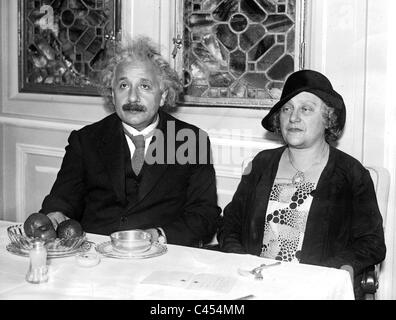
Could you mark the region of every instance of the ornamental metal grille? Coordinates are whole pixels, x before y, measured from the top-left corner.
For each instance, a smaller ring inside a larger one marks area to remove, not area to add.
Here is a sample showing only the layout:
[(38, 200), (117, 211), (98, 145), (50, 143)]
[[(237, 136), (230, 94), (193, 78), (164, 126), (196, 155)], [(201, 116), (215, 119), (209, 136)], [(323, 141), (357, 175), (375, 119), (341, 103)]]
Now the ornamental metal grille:
[(279, 98), (285, 79), (293, 72), (302, 67), (303, 56), (300, 52), (303, 43), (304, 1), (298, 0), (184, 0), (183, 4), (183, 24), (179, 29), (182, 39), (174, 39), (175, 45), (183, 48), (182, 59), (179, 63), (184, 83), (184, 90), (181, 102), (185, 104), (202, 105), (224, 105), (246, 107), (261, 107), (270, 106), (274, 100)]
[(20, 14), (19, 18), (20, 34), (20, 54), (19, 58), (20, 72), (20, 92), (29, 92), (59, 94), (98, 95), (97, 86), (99, 74), (103, 67), (103, 62), (111, 47), (111, 43), (120, 32), (120, 0), (20, 0), (19, 4)]

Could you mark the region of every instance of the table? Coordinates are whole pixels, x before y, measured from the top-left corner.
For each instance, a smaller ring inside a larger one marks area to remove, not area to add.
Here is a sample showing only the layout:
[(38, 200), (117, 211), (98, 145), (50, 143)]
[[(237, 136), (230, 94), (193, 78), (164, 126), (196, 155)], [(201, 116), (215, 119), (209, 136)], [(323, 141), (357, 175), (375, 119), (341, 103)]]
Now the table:
[[(41, 284), (31, 284), (24, 281), (29, 264), (29, 259), (11, 253), (6, 250), (6, 245), (10, 242), (6, 231), (7, 227), (17, 223), (4, 221), (0, 221), (0, 300), (12, 299), (25, 300), (59, 299), (66, 300), (122, 299), (159, 300), (229, 300), (249, 296), (253, 299), (263, 300), (284, 299), (314, 300), (335, 299), (354, 299), (352, 283), (347, 271), (331, 268), (291, 263), (285, 263), (266, 269), (262, 272), (264, 280), (255, 280), (253, 276), (243, 276), (238, 273), (238, 268), (251, 269), (265, 262), (273, 263), (274, 261), (251, 255), (229, 254), (214, 251), (167, 244), (168, 250), (164, 255), (147, 259), (115, 259), (102, 256), (100, 264), (89, 268), (77, 265), (75, 257), (49, 259), (49, 282)], [(164, 272), (168, 275), (164, 281), (171, 282), (172, 276), (179, 277), (183, 275), (206, 275), (197, 277), (204, 281), (209, 277), (218, 281), (218, 286), (213, 286), (213, 279), (207, 288), (192, 287), (170, 284), (144, 283), (144, 280), (155, 272)], [(107, 236), (87, 234), (87, 239), (97, 244), (110, 240)], [(229, 290), (221, 285), (223, 280), (233, 284)], [(90, 251), (96, 251), (93, 246)]]

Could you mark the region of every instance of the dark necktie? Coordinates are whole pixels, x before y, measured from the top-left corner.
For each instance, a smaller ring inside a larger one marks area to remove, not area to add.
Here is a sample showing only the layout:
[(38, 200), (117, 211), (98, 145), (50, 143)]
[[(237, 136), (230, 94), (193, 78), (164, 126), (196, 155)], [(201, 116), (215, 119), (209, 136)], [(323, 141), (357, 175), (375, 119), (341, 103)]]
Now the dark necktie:
[(145, 153), (145, 139), (143, 135), (136, 135), (134, 136), (130, 134), (131, 133), (125, 131), (126, 133), (131, 139), (135, 146), (135, 150), (133, 155), (131, 165), (132, 163), (132, 168), (135, 174), (138, 176), (144, 163)]

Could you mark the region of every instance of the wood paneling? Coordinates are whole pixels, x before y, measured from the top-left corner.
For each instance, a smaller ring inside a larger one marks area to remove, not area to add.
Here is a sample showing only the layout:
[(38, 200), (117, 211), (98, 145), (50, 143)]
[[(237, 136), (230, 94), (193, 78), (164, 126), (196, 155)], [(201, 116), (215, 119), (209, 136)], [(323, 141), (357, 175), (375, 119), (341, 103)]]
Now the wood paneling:
[(37, 145), (32, 145), (16, 143), (16, 182), (15, 186), (16, 200), (16, 221), (24, 221), (31, 213), (36, 212), (41, 208), (41, 204), (44, 196), (48, 194), (55, 180), (61, 164), (64, 153), (64, 149)]

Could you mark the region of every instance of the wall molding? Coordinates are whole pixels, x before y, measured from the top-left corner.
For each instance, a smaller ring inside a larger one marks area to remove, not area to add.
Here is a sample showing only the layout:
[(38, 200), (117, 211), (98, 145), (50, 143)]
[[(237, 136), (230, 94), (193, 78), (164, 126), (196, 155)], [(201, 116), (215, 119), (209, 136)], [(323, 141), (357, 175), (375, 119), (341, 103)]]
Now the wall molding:
[(19, 127), (36, 129), (47, 130), (69, 131), (78, 130), (90, 122), (68, 122), (56, 120), (51, 121), (47, 119), (43, 118), (42, 119), (38, 118), (16, 117), (18, 116), (10, 115), (0, 114), (0, 124), (5, 124), (14, 126)]
[[(249, 150), (256, 152), (266, 149), (276, 148), (280, 146), (280, 142), (264, 139), (259, 137), (244, 133), (244, 131), (240, 131), (240, 135), (232, 134), (233, 131), (221, 130), (209, 130), (209, 134), (211, 141), (212, 147), (224, 147), (239, 148)], [(24, 117), (0, 113), (0, 123), (18, 127), (45, 130), (53, 130), (69, 132), (80, 129), (86, 125), (90, 124), (93, 122), (81, 121), (62, 121), (37, 117), (34, 118)]]
[(36, 166), (34, 167), (36, 172), (48, 174), (52, 174), (56, 175), (59, 171), (59, 168), (50, 167), (46, 166)]
[(215, 169), (217, 178), (225, 178), (238, 179), (238, 181), (241, 177), (241, 164), (237, 165), (230, 166), (218, 165), (214, 164)]
[(24, 221), (25, 217), (26, 205), (26, 193), (25, 195), (27, 176), (26, 168), (28, 161), (28, 157), (31, 155), (36, 155), (49, 157), (53, 157), (62, 159), (65, 153), (64, 149), (37, 145), (26, 144), (20, 143), (16, 143), (16, 182), (15, 186), (16, 204), (16, 221)]
[(282, 144), (275, 142), (258, 138), (254, 138), (249, 135), (230, 136), (224, 135), (221, 133), (214, 133), (209, 131), (210, 140), (212, 145), (247, 149), (260, 150), (270, 149), (279, 147)]

